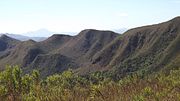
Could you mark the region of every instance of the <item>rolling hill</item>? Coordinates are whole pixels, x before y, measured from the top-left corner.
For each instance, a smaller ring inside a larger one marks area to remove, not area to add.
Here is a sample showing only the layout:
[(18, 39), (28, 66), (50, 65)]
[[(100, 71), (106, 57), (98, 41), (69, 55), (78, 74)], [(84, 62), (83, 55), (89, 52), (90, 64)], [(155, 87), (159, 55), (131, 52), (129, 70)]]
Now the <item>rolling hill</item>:
[(16, 64), (22, 66), (24, 71), (28, 72), (34, 69), (40, 70), (42, 77), (56, 73), (58, 73), (71, 68), (75, 71), (80, 74), (84, 74), (96, 71), (108, 71), (112, 72), (116, 77), (120, 78), (124, 76), (135, 72), (144, 73), (150, 73), (155, 72), (161, 70), (167, 71), (173, 68), (179, 68), (180, 64), (180, 26), (180, 17), (177, 17), (169, 21), (158, 24), (140, 27), (128, 30), (123, 34), (118, 34), (114, 32), (110, 31), (103, 31), (91, 29), (87, 29), (80, 32), (78, 35), (74, 36), (56, 34), (41, 42), (36, 42), (32, 40), (24, 41), (22, 42), (4, 35), (0, 36), (0, 65), (2, 70), (6, 64), (14, 65)]

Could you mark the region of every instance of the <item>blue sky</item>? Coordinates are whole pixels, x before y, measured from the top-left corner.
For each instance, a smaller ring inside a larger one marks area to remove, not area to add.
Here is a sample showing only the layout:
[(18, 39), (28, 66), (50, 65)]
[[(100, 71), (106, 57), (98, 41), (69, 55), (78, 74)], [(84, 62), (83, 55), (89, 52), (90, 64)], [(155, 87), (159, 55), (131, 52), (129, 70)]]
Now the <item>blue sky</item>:
[(180, 15), (180, 0), (0, 0), (0, 33), (6, 33), (4, 32), (20, 34), (25, 32), (37, 30), (43, 28), (47, 29), (54, 32), (78, 32), (84, 29), (90, 29), (111, 30), (125, 28), (130, 28), (147, 25), (158, 23), (168, 20)]

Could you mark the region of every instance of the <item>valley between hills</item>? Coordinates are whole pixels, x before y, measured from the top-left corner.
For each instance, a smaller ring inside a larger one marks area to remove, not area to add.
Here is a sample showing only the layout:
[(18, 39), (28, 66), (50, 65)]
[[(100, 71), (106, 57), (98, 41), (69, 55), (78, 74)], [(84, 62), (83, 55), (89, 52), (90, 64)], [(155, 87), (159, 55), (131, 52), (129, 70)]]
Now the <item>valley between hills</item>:
[(74, 36), (58, 34), (55, 34), (45, 40), (39, 42), (33, 41), (35, 40), (22, 41), (12, 38), (6, 35), (2, 35), (0, 38), (0, 68), (2, 72), (0, 74), (0, 99), (11, 101), (87, 101), (165, 101), (169, 100), (176, 101), (180, 100), (180, 80), (179, 76), (180, 70), (180, 17), (175, 18), (162, 23), (134, 28), (129, 30), (122, 34), (119, 34), (112, 31), (89, 29), (82, 30), (79, 34)]

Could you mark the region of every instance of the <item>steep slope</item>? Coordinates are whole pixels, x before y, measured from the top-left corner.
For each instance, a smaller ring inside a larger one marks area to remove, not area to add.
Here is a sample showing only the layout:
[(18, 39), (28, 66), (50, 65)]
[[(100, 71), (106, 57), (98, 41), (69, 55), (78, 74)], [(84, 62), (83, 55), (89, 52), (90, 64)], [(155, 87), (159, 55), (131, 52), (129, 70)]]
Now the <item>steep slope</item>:
[(115, 38), (119, 35), (115, 33), (110, 31), (101, 31), (90, 29), (89, 29), (81, 31), (77, 36), (75, 36), (60, 48), (58, 52), (65, 55), (65, 56), (70, 57), (75, 59), (80, 63), (84, 61), (90, 60), (92, 57), (94, 55), (99, 51), (105, 47), (108, 44)]
[[(122, 76), (128, 73), (139, 71), (143, 72), (156, 71), (163, 68), (164, 67), (172, 61), (179, 55), (180, 49), (179, 40), (180, 42), (180, 17), (178, 17), (166, 22), (160, 24), (148, 26), (132, 29), (126, 32), (121, 36), (120, 36), (111, 43), (105, 48), (101, 51), (95, 56), (94, 55), (92, 63), (97, 64), (98, 64), (103, 67), (109, 68), (114, 67), (115, 72), (121, 77)], [(179, 59), (178, 62), (179, 64)]]
[(47, 52), (51, 52), (49, 51), (53, 52), (69, 41), (72, 37), (72, 36), (67, 35), (55, 34), (53, 35), (47, 39), (43, 41), (38, 43), (42, 50), (46, 51)]

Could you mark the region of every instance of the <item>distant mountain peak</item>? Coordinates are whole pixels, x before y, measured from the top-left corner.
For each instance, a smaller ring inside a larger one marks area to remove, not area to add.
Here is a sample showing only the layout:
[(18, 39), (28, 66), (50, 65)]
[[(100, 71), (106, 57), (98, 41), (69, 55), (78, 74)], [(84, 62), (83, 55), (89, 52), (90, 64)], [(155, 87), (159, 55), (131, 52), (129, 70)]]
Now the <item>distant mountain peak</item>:
[(43, 28), (35, 31), (32, 31), (25, 33), (22, 34), (30, 37), (48, 37), (54, 34), (56, 32), (52, 32), (47, 29)]

